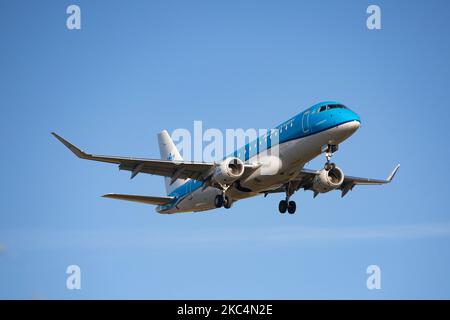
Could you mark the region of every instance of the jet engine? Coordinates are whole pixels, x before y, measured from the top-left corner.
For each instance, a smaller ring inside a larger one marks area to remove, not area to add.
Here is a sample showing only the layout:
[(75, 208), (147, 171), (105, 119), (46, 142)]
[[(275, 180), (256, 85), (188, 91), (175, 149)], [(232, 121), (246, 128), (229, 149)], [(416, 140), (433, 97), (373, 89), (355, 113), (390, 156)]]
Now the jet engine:
[(231, 157), (224, 160), (220, 165), (216, 167), (212, 179), (213, 180), (220, 185), (229, 185), (233, 182), (241, 177), (244, 171), (244, 165), (243, 161), (238, 158)]
[(333, 190), (339, 188), (342, 184), (344, 180), (344, 174), (341, 169), (337, 167), (333, 167), (333, 168), (329, 170), (323, 169), (314, 177), (312, 189), (316, 192), (321, 193), (325, 193)]

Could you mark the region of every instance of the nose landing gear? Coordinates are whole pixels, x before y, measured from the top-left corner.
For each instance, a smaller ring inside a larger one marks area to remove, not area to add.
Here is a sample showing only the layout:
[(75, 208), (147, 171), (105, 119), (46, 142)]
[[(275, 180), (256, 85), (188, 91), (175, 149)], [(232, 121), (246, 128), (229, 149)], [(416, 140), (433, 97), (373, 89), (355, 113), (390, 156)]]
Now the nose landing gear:
[(324, 169), (328, 171), (336, 167), (335, 163), (333, 163), (332, 164), (331, 159), (333, 155), (338, 149), (338, 145), (335, 145), (329, 144), (322, 147), (322, 151), (325, 152), (326, 160), (326, 162), (324, 166)]

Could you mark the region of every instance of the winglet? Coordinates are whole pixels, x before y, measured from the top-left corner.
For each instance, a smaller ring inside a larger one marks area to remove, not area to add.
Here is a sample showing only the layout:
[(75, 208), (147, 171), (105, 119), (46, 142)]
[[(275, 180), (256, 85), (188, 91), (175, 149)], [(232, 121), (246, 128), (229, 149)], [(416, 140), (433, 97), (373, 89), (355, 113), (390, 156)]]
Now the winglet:
[(397, 164), (397, 165), (387, 179), (388, 182), (391, 182), (396, 174), (400, 166), (400, 164)]
[(67, 147), (70, 150), (78, 157), (81, 158), (87, 158), (88, 156), (87, 154), (60, 136), (53, 132), (51, 132), (51, 134)]

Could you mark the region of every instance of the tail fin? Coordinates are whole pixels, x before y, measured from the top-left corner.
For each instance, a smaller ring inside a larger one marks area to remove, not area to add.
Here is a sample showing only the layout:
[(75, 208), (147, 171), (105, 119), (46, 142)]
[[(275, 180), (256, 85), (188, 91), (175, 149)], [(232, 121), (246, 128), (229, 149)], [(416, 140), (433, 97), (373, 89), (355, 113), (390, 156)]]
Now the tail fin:
[[(171, 138), (166, 130), (164, 130), (158, 134), (158, 139), (160, 154), (162, 160), (183, 160), (178, 150), (174, 144)], [(181, 185), (186, 182), (186, 179), (177, 179), (173, 180), (170, 177), (165, 178), (166, 191), (168, 195), (175, 189)]]

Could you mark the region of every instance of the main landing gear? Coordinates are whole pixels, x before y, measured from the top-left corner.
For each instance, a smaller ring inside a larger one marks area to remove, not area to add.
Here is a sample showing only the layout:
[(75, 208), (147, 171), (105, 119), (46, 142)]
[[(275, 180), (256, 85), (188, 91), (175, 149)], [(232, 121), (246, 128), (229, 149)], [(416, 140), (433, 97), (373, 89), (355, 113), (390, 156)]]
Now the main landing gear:
[(286, 200), (281, 200), (279, 203), (279, 212), (283, 214), (286, 213), (287, 210), (289, 214), (294, 214), (296, 210), (296, 202), (294, 201), (289, 201), (289, 198), (286, 198)]
[(231, 208), (232, 202), (232, 200), (227, 196), (223, 193), (216, 196), (214, 200), (214, 204), (216, 208), (220, 208), (223, 207), (227, 209)]
[(296, 210), (296, 205), (295, 201), (289, 201), (290, 197), (292, 196), (295, 191), (294, 191), (292, 185), (291, 187), (291, 183), (286, 184), (286, 196), (285, 200), (281, 200), (279, 203), (279, 212), (283, 214), (287, 212), (286, 211), (290, 214), (294, 214)]

